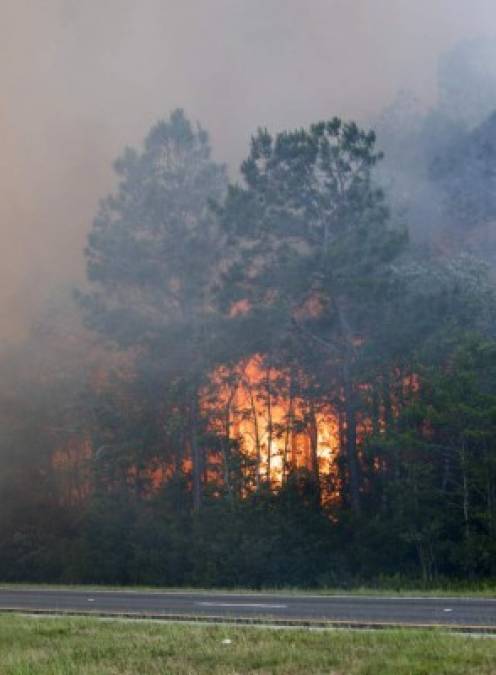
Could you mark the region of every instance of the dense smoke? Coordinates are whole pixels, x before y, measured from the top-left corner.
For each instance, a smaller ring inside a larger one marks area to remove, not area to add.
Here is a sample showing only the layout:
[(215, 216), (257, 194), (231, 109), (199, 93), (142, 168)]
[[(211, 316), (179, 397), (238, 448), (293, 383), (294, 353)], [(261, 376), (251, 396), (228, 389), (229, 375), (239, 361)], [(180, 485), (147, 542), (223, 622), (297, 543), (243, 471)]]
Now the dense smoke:
[(1, 204), (4, 250), (0, 279), (0, 580), (251, 586), (321, 586), (401, 575), (430, 584), (433, 580), (496, 577), (496, 285), (496, 38), (486, 32), (496, 17), (493, 2), (382, 0), (190, 0), (6, 1), (2, 25)]
[[(0, 119), (3, 143), (0, 164), (2, 192), (0, 211), (4, 248), (0, 277), (0, 337), (5, 340), (23, 335), (45, 300), (57, 289), (81, 283), (83, 276), (82, 248), (99, 200), (112, 186), (111, 163), (124, 145), (138, 143), (152, 123), (179, 105), (211, 131), (215, 154), (235, 173), (253, 131), (260, 125), (275, 129), (298, 126), (335, 114), (364, 121), (375, 119), (401, 88), (411, 90), (425, 108), (436, 103), (438, 58), (457, 43), (485, 33), (496, 17), (493, 1), (479, 0), (470, 6), (464, 1), (419, 2), (315, 0), (308, 6), (300, 0), (212, 0), (208, 3), (149, 0), (115, 0), (79, 2), (72, 0), (4, 0), (1, 35), (4, 56), (0, 68), (3, 92)], [(461, 51), (460, 72), (467, 72)]]

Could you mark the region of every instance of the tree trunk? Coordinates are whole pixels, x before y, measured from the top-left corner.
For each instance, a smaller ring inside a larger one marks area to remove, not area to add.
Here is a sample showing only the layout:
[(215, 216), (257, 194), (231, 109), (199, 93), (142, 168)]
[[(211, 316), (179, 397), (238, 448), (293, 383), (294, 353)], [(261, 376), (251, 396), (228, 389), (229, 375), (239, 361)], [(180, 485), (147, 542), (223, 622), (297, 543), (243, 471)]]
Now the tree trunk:
[(371, 409), (372, 423), (372, 431), (374, 436), (377, 436), (380, 432), (380, 403), (379, 394), (376, 387), (374, 383), (372, 386), (371, 404), (372, 410)]
[(359, 486), (360, 482), (359, 475), (357, 444), (356, 411), (356, 404), (353, 384), (349, 375), (348, 369), (345, 365), (344, 374), (345, 414), (345, 428), (346, 456), (349, 473), (351, 505), (353, 511), (355, 515), (359, 515), (361, 508)]
[(250, 400), (250, 405), (253, 421), (256, 458), (256, 465), (255, 482), (256, 490), (258, 493), (260, 486), (261, 460), (261, 448), (259, 428), (257, 412), (251, 384), (248, 382), (248, 388)]
[(336, 303), (341, 334), (343, 340), (344, 348), (342, 373), (343, 380), (345, 422), (346, 457), (349, 472), (351, 505), (353, 513), (358, 516), (361, 509), (359, 488), (360, 484), (357, 445), (356, 411), (357, 407), (356, 394), (351, 371), (354, 353), (353, 334), (340, 301)]
[(494, 537), (496, 533), (494, 513), (495, 498), (494, 483), (493, 481), (488, 449), (486, 440), (483, 441), (483, 450), (484, 462), (486, 466), (486, 481), (485, 485), (486, 493), (486, 500), (487, 516), (488, 528), (490, 536)]
[(310, 422), (310, 438), (311, 460), (311, 472), (318, 486), (320, 483), (319, 462), (318, 457), (318, 429), (317, 420), (313, 403), (312, 401), (310, 404), (309, 416)]
[(293, 383), (291, 378), (289, 392), (288, 412), (286, 424), (283, 456), (282, 461), (282, 484), (284, 485), (286, 481), (287, 475), (288, 456), (289, 444), (292, 437), (294, 420), (293, 397), (294, 399), (293, 390)]
[(232, 483), (231, 485), (230, 468), (231, 464), (230, 460), (231, 438), (231, 408), (237, 387), (233, 387), (230, 394), (226, 405), (224, 419), (224, 437), (222, 446), (223, 450), (224, 478), (225, 485), (230, 499), (232, 500), (233, 494)]
[(268, 435), (267, 446), (267, 481), (270, 487), (271, 481), (271, 470), (272, 448), (273, 429), (272, 410), (272, 402), (271, 379), (271, 367), (269, 366), (267, 370), (266, 388), (267, 390), (267, 412), (268, 418), (267, 431)]
[(391, 385), (389, 373), (386, 371), (383, 380), (383, 394), (384, 416), (385, 431), (390, 432), (393, 425), (393, 415), (391, 393)]
[(198, 433), (198, 404), (196, 391), (191, 399), (191, 443), (192, 465), (192, 472), (193, 508), (196, 513), (201, 509), (201, 489), (203, 465), (199, 444)]
[(465, 538), (467, 543), (469, 542), (470, 538), (469, 509), (469, 493), (468, 488), (467, 467), (466, 462), (465, 439), (462, 440), (461, 455), (462, 481), (463, 489), (463, 507), (464, 529)]

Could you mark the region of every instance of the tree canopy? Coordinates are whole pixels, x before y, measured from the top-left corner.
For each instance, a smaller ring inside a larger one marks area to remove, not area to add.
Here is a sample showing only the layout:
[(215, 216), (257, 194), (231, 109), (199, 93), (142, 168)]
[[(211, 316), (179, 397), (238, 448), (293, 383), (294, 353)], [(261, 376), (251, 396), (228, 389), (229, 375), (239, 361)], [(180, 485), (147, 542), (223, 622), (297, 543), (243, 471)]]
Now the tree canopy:
[[(376, 134), (337, 117), (273, 135), (265, 128), (256, 131), (237, 180), (229, 183), (225, 167), (212, 159), (208, 134), (178, 110), (152, 128), (139, 150), (126, 149), (115, 165), (118, 188), (101, 202), (85, 249), (88, 283), (77, 295), (88, 332), (73, 328), (79, 339), (64, 342), (52, 329), (56, 319), (45, 319), (54, 358), (41, 366), (27, 349), (0, 361), (4, 382), (13, 382), (11, 363), (22, 363), (28, 376), (3, 392), (1, 454), (9, 469), (0, 478), (1, 543), (0, 577), (7, 579), (37, 579), (99, 582), (261, 586), (346, 584), (399, 573), (429, 583), (439, 577), (492, 576), (496, 528), (495, 284), (485, 263), (465, 251), (413, 245), (385, 189)], [(490, 219), (490, 121), (468, 135), (451, 127), (433, 165), (456, 213), (445, 210), (453, 231)], [(22, 488), (27, 475), (37, 490)], [(43, 519), (51, 522), (43, 544)], [(457, 149), (446, 139), (459, 133)], [(487, 201), (478, 199), (478, 188), (487, 191)], [(409, 144), (396, 146), (399, 158)]]

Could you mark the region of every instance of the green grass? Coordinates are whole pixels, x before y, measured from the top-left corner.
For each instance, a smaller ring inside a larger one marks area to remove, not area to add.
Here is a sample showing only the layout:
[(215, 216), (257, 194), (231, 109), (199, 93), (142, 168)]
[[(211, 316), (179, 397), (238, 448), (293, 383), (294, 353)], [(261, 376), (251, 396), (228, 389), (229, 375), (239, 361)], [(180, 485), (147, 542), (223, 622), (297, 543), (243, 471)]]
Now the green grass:
[(0, 615), (0, 674), (5, 675), (73, 675), (83, 673), (93, 675), (132, 675), (219, 673), (300, 674), (320, 673), (330, 675), (459, 675), (484, 675), (496, 673), (496, 640), (465, 637), (433, 631), (417, 631), (409, 630), (362, 632), (343, 631), (273, 630), (265, 628), (115, 621), (80, 618), (36, 618), (13, 615)]

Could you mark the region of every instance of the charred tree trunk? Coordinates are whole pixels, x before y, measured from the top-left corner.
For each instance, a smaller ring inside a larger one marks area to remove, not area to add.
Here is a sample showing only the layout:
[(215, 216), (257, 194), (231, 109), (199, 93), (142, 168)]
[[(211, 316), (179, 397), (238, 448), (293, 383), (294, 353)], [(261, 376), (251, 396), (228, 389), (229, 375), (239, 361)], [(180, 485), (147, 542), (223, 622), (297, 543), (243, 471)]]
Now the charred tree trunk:
[(383, 379), (383, 392), (384, 420), (385, 428), (386, 432), (390, 431), (392, 427), (393, 423), (393, 413), (391, 391), (391, 386), (390, 377), (388, 372), (386, 372)]
[(288, 411), (286, 425), (282, 466), (282, 484), (284, 485), (287, 479), (288, 457), (289, 444), (292, 437), (294, 422), (294, 400), (293, 381), (291, 377), (289, 389), (289, 394)]
[(254, 436), (256, 455), (255, 487), (257, 492), (259, 491), (260, 487), (261, 461), (261, 448), (259, 428), (257, 412), (253, 391), (251, 384), (248, 384), (248, 388), (250, 400), (250, 406), (252, 418), (253, 420)]
[(357, 398), (352, 375), (352, 366), (354, 358), (354, 352), (353, 333), (348, 322), (345, 312), (340, 302), (336, 302), (337, 311), (343, 345), (343, 365), (342, 369), (344, 400), (346, 457), (349, 474), (351, 506), (355, 515), (359, 514), (361, 509), (359, 468), (357, 442), (357, 424), (356, 420)]
[(271, 483), (271, 469), (272, 449), (273, 431), (272, 408), (272, 399), (271, 376), (271, 367), (269, 366), (267, 370), (266, 386), (267, 402), (267, 432), (268, 436), (267, 443), (267, 481), (270, 486)]
[(191, 443), (192, 465), (192, 481), (193, 503), (193, 508), (195, 512), (199, 511), (201, 507), (202, 475), (203, 471), (203, 465), (199, 441), (199, 424), (198, 403), (196, 391), (191, 399)]
[(311, 463), (310, 470), (318, 486), (320, 483), (319, 463), (318, 456), (318, 428), (316, 415), (313, 403), (310, 403), (309, 418), (310, 426), (309, 424), (310, 438)]
[(465, 538), (467, 545), (470, 539), (469, 505), (469, 491), (467, 471), (465, 439), (462, 440), (461, 455), (462, 483), (463, 489), (463, 508), (464, 530)]
[(349, 474), (351, 506), (356, 516), (360, 513), (361, 507), (360, 493), (359, 489), (360, 485), (358, 461), (357, 442), (356, 407), (356, 401), (354, 387), (346, 365), (344, 370), (345, 422), (345, 433), (346, 457)]
[(373, 435), (376, 436), (380, 433), (380, 401), (379, 394), (376, 387), (374, 383), (372, 386), (371, 407), (372, 429)]
[(224, 437), (222, 446), (223, 450), (224, 482), (230, 499), (232, 500), (233, 494), (233, 489), (230, 475), (231, 471), (230, 451), (231, 449), (231, 407), (235, 395), (236, 389), (234, 386), (231, 391), (226, 405), (224, 419)]

